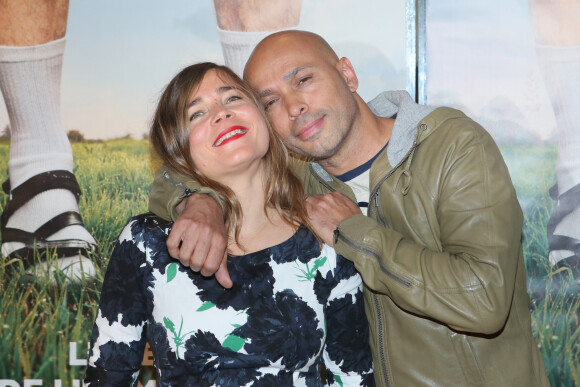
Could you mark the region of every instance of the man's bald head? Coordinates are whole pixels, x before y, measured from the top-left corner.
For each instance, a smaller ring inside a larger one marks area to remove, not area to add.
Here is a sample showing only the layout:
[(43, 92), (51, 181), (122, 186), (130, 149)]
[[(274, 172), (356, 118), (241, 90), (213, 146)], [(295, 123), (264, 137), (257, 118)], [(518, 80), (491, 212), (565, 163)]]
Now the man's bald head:
[(288, 148), (295, 152), (319, 160), (326, 169), (337, 158), (345, 158), (340, 154), (350, 151), (343, 144), (352, 144), (355, 122), (360, 121), (359, 103), (366, 106), (357, 94), (358, 80), (350, 62), (347, 58), (340, 58), (322, 37), (310, 32), (289, 30), (273, 34), (265, 38), (256, 46), (245, 67), (244, 77), (257, 91), (268, 115), (269, 120)]
[(260, 71), (261, 66), (266, 66), (270, 58), (279, 56), (284, 53), (291, 55), (302, 55), (306, 58), (322, 60), (333, 66), (334, 66), (339, 59), (336, 53), (322, 37), (312, 32), (296, 30), (287, 30), (272, 34), (263, 39), (255, 48), (249, 58), (245, 67), (244, 74), (244, 79), (254, 71)]

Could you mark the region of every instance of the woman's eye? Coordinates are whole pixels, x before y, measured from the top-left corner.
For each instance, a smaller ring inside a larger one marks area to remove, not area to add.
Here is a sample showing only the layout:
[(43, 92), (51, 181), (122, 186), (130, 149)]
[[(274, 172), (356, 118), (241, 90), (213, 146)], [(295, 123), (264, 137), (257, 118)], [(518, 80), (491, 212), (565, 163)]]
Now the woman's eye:
[(190, 122), (196, 118), (197, 118), (203, 115), (203, 112), (199, 111), (197, 111), (190, 115), (189, 120)]
[(234, 101), (242, 99), (242, 97), (237, 95), (234, 95), (227, 98), (227, 100), (228, 104), (230, 102), (234, 102)]

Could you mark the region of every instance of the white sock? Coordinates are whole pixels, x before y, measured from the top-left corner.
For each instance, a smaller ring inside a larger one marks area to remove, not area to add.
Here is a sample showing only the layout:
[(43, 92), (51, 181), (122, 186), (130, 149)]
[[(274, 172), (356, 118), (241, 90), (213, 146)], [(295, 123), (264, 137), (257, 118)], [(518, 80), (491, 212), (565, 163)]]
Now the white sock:
[[(559, 196), (580, 183), (580, 129), (577, 124), (580, 120), (580, 110), (576, 104), (580, 99), (580, 76), (579, 72), (580, 66), (580, 46), (555, 46), (537, 45), (536, 50), (539, 63), (552, 104), (557, 122), (558, 144), (558, 154), (556, 172)], [(554, 234), (568, 236), (580, 240), (580, 208), (576, 208), (573, 212), (566, 216), (556, 227)], [(555, 263), (564, 258), (571, 256), (573, 252), (565, 250), (551, 251), (551, 262)]]
[[(19, 47), (0, 46), (0, 87), (7, 107), (11, 128), (11, 139), (9, 169), (11, 189), (15, 188), (30, 178), (40, 173), (53, 170), (66, 170), (72, 172), (73, 164), (72, 150), (62, 123), (60, 107), (60, 89), (62, 62), (65, 45), (65, 37), (45, 44)], [(78, 211), (78, 205), (74, 196), (69, 190), (55, 189), (38, 194), (13, 214), (6, 226), (32, 232), (51, 218), (66, 211)], [(84, 227), (76, 225), (61, 230), (49, 238), (50, 240), (79, 239), (95, 244), (94, 239)], [(7, 254), (23, 246), (20, 242), (3, 243), (3, 252)]]
[(257, 44), (265, 37), (277, 31), (237, 31), (223, 30), (218, 27), (218, 33), (226, 66), (230, 68), (242, 78), (244, 67), (250, 55)]

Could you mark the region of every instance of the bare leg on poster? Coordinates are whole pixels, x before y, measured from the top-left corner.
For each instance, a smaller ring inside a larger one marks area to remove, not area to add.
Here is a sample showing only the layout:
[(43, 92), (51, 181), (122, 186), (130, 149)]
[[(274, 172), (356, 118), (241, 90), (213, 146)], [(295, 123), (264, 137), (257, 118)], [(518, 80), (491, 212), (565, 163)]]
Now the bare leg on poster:
[(566, 267), (571, 269), (576, 285), (580, 287), (580, 129), (577, 124), (580, 120), (580, 110), (577, 106), (580, 102), (580, 36), (580, 0), (556, 0), (552, 1), (530, 0), (530, 6), (535, 36), (537, 57), (556, 119), (558, 138), (558, 152), (556, 170), (556, 184), (550, 192), (556, 203), (547, 227), (550, 252), (549, 261), (555, 268)]
[(78, 206), (80, 190), (73, 172), (73, 158), (72, 149), (62, 122), (60, 107), (60, 95), (62, 62), (65, 45), (68, 8), (68, 0), (40, 1), (2, 0), (0, 4), (0, 86), (6, 105), (10, 121), (11, 137), (9, 167), (9, 179), (2, 185), (9, 197), (1, 218), (2, 254), (20, 258), (34, 273), (47, 268), (47, 264), (33, 266), (30, 261), (36, 249), (46, 258), (46, 252), (57, 252), (59, 258), (50, 269), (57, 267), (72, 279), (86, 278), (95, 275), (95, 268), (91, 260), (87, 258), (96, 248), (96, 241), (83, 225)]
[(226, 65), (239, 75), (242, 76), (244, 66), (249, 56), (257, 43), (270, 34), (281, 30), (295, 28), (299, 22), (302, 0), (213, 0), (216, 13), (218, 28), (218, 32)]

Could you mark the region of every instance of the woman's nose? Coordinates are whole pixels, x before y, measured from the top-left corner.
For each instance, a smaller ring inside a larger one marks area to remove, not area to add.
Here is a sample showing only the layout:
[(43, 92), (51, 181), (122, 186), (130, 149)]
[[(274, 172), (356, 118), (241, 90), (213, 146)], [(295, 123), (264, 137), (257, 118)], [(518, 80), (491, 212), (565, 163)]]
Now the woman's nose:
[(219, 107), (216, 107), (216, 111), (215, 113), (213, 122), (218, 124), (221, 120), (226, 119), (232, 117), (233, 113), (230, 110)]

